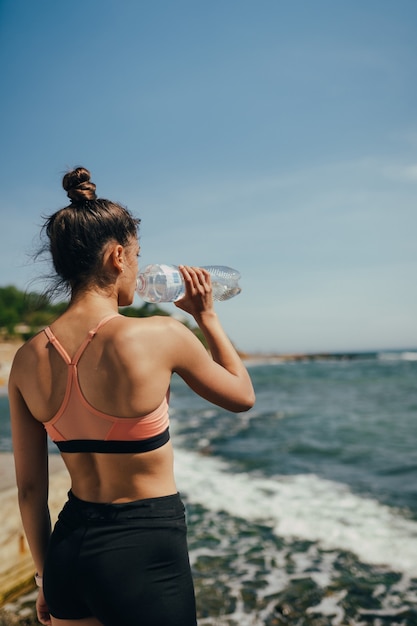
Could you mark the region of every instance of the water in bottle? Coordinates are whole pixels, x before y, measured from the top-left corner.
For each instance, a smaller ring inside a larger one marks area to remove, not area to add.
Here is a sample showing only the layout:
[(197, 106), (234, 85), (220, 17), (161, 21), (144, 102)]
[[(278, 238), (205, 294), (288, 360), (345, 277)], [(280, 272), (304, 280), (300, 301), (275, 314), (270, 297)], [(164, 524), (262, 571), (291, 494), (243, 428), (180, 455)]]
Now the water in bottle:
[[(177, 266), (171, 265), (153, 264), (145, 267), (143, 271), (139, 273), (137, 283), (137, 293), (144, 301), (152, 303), (169, 302), (174, 302), (180, 299), (186, 293), (182, 276)], [(212, 282), (213, 296), (215, 300), (221, 301), (229, 299), (240, 293), (241, 289), (238, 283), (240, 276), (239, 272), (228, 267), (212, 265), (203, 267), (210, 273)]]

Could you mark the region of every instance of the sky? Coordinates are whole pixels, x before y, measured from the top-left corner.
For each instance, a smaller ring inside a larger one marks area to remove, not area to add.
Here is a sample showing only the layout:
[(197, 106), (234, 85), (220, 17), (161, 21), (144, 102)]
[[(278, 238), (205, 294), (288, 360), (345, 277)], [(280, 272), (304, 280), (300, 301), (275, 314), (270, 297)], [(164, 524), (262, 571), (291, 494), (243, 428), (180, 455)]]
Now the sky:
[(278, 353), (359, 351), (416, 348), (417, 277), (417, 2), (413, 0), (211, 0), (74, 0), (70, 3), (53, 0), (0, 0), (1, 115), (0, 120), (0, 286), (14, 285), (20, 289), (43, 290), (43, 284), (31, 282), (46, 271), (29, 256), (37, 246), (42, 217), (68, 204), (60, 182), (67, 169), (80, 165), (89, 168), (99, 196), (122, 203), (140, 218), (141, 266), (153, 263), (230, 266), (241, 271), (241, 295), (215, 306), (227, 333), (238, 348), (249, 352)]

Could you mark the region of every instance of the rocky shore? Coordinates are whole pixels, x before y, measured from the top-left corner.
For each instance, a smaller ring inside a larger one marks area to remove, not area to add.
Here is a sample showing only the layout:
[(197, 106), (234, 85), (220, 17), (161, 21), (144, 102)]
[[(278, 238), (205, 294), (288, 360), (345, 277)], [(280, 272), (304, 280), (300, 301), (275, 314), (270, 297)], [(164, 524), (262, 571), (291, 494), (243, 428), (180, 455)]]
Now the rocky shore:
[[(251, 523), (244, 519), (225, 518), (226, 514), (222, 511), (211, 514), (188, 501), (189, 538), (198, 605), (200, 626), (319, 626), (416, 626), (417, 579), (408, 581), (400, 573), (363, 564), (349, 552), (324, 550), (315, 543), (277, 537), (269, 527)], [(0, 508), (3, 514), (0, 529), (0, 626), (33, 626), (38, 624), (34, 607), (37, 594), (33, 580), (34, 568), (22, 530), (17, 502), (12, 453), (2, 452), (0, 456)], [(52, 454), (50, 460), (51, 479), (50, 504), (53, 519), (61, 508), (69, 487), (69, 479), (60, 457)], [(340, 359), (360, 358), (365, 355), (293, 354), (241, 354), (247, 363), (258, 363), (335, 358)], [(0, 342), (0, 383), (4, 394), (13, 357), (21, 342)], [(243, 558), (234, 539), (244, 536), (249, 547)], [(229, 524), (228, 541), (223, 544), (221, 533), (225, 523)], [(222, 550), (211, 550), (216, 544)]]
[[(2, 514), (2, 523), (0, 527), (0, 608), (21, 594), (34, 588), (33, 578), (34, 570), (33, 564), (24, 535), (19, 512), (17, 498), (17, 490), (15, 485), (14, 462), (12, 453), (2, 452), (0, 456), (0, 507)], [(51, 515), (54, 522), (65, 500), (70, 484), (69, 477), (62, 460), (59, 455), (50, 455), (49, 461), (50, 471), (50, 502)], [(2, 617), (0, 612), (0, 626), (2, 622)]]

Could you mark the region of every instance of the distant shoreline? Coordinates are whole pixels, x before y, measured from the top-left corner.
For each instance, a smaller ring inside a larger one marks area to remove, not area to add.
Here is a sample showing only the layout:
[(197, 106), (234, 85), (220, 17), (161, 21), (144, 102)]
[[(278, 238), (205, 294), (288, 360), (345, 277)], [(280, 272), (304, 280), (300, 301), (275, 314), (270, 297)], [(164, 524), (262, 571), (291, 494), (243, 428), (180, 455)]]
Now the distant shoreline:
[(323, 360), (351, 360), (365, 358), (375, 358), (381, 351), (370, 351), (366, 352), (342, 352), (296, 353), (238, 353), (244, 362), (248, 364), (253, 363), (266, 362), (264, 363), (279, 362), (304, 361)]

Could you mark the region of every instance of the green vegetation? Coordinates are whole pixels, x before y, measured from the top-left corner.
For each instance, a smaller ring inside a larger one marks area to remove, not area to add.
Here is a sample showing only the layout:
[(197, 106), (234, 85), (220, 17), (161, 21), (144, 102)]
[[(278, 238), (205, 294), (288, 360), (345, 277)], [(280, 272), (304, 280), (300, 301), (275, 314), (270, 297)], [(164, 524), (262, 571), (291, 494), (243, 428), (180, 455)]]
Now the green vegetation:
[[(48, 297), (34, 292), (23, 292), (13, 286), (0, 287), (0, 336), (6, 339), (28, 339), (42, 328), (52, 323), (68, 306), (68, 302), (52, 303)], [(120, 313), (129, 317), (150, 317), (155, 315), (170, 316), (168, 312), (153, 304), (145, 303), (140, 307), (124, 307), (120, 309)], [(186, 321), (185, 324), (197, 335), (200, 340), (204, 339), (198, 328), (193, 328)]]
[(63, 303), (52, 304), (47, 297), (41, 295), (33, 292), (23, 292), (12, 286), (8, 286), (0, 288), (0, 327), (3, 337), (7, 338), (20, 337), (25, 339), (35, 333), (39, 328), (48, 324), (62, 312), (64, 311), (67, 305)]
[[(0, 331), (4, 338), (21, 338), (26, 339), (33, 335), (41, 328), (52, 323), (68, 306), (68, 302), (52, 303), (48, 297), (34, 292), (23, 292), (13, 286), (0, 287)], [(152, 304), (146, 303), (140, 307), (125, 307), (120, 309), (121, 314), (131, 317), (149, 317), (155, 315), (169, 316), (169, 313)]]

